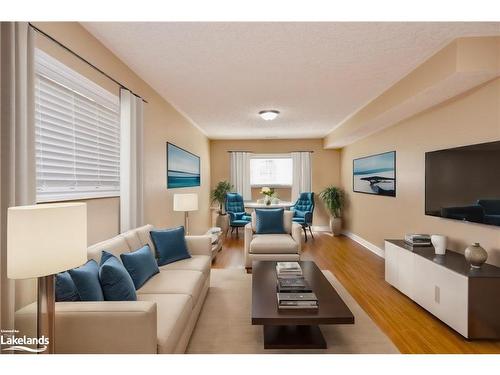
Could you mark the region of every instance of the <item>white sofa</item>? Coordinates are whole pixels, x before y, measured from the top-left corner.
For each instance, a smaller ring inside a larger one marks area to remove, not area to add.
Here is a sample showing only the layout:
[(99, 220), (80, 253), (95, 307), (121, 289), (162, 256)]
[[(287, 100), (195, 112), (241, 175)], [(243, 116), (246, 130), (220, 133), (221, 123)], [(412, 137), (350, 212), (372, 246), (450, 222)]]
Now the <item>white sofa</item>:
[[(184, 353), (198, 318), (209, 288), (210, 281), (211, 249), (210, 236), (186, 236), (187, 247), (192, 257), (160, 267), (160, 272), (147, 281), (137, 292), (137, 301), (109, 302), (56, 302), (56, 353)], [(120, 254), (136, 250), (148, 243), (154, 254), (154, 247), (149, 234), (153, 226), (147, 225), (119, 235), (111, 239), (94, 245), (88, 248), (88, 259), (100, 260), (102, 249), (110, 252), (119, 258)]]
[(252, 268), (252, 263), (254, 260), (285, 261), (297, 261), (300, 259), (302, 238), (300, 225), (292, 221), (293, 216), (293, 212), (285, 210), (283, 219), (285, 232), (284, 234), (256, 234), (255, 218), (255, 212), (252, 212), (252, 221), (245, 226), (244, 237), (245, 259), (245, 267), (248, 269)]

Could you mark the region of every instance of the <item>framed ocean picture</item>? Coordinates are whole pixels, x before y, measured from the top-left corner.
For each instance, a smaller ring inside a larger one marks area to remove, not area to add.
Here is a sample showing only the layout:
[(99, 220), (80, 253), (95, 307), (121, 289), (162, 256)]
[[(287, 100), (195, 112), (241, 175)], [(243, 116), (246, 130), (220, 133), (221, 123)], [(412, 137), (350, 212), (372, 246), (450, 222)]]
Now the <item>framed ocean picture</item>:
[(353, 160), (353, 191), (355, 192), (378, 195), (396, 197), (396, 152), (392, 151), (360, 158)]
[(167, 189), (176, 188), (193, 187), (200, 186), (200, 158), (197, 156), (171, 143), (167, 142)]

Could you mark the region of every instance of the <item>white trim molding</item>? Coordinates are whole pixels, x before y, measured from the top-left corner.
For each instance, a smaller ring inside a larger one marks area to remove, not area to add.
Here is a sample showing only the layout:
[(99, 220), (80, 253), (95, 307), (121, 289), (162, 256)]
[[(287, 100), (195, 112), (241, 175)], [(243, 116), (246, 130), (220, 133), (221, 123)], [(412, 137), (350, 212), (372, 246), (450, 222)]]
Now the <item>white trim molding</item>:
[(351, 232), (347, 231), (343, 231), (343, 234), (353, 240), (382, 258), (385, 258), (385, 251), (372, 243), (357, 235)]

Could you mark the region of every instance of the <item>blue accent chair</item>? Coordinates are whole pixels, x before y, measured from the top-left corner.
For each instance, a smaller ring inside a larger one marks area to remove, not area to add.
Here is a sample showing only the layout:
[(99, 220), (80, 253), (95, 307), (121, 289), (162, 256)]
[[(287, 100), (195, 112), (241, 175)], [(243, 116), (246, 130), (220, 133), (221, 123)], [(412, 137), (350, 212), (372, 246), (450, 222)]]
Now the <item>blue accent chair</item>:
[(236, 235), (239, 236), (238, 230), (240, 227), (244, 227), (247, 223), (251, 222), (251, 215), (245, 212), (243, 197), (237, 193), (227, 193), (225, 203), (225, 209), (229, 216), (229, 222), (231, 229), (231, 234), (236, 228)]
[(312, 223), (314, 208), (315, 207), (314, 200), (314, 192), (304, 192), (300, 194), (298, 199), (293, 206), (290, 207), (290, 210), (294, 212), (293, 221), (301, 225), (304, 231), (305, 237), (305, 241), (307, 241), (307, 233), (306, 229), (308, 228), (312, 238), (314, 238), (311, 227)]
[(500, 226), (500, 199), (481, 199), (476, 202), (480, 206), (484, 209), (484, 223)]

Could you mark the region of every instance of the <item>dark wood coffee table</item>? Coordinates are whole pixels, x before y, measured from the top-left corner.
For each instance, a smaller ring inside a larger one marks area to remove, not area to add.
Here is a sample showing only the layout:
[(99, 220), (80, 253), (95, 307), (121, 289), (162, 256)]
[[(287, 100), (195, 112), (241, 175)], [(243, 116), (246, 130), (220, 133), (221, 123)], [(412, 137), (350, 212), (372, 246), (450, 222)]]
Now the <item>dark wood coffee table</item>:
[(313, 311), (303, 310), (278, 310), (276, 290), (276, 261), (254, 261), (252, 271), (252, 325), (263, 325), (265, 349), (325, 349), (327, 345), (319, 327), (320, 324), (354, 324), (354, 317), (352, 313), (315, 263), (311, 261), (300, 261), (304, 276), (317, 296), (319, 303), (319, 308)]

